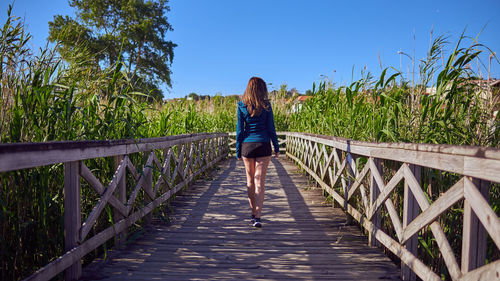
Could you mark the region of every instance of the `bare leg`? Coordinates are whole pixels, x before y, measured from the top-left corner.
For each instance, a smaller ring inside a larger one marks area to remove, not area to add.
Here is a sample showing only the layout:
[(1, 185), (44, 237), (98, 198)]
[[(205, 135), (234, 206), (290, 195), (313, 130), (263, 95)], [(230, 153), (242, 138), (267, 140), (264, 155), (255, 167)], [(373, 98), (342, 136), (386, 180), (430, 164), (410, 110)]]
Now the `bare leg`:
[(256, 215), (256, 207), (255, 186), (255, 169), (256, 159), (254, 158), (250, 158), (242, 157), (245, 166), (247, 182), (247, 186), (248, 198), (250, 206), (253, 215)]
[(270, 156), (265, 157), (255, 158), (255, 191), (256, 207), (256, 211), (255, 216), (260, 219), (261, 216), (264, 199), (265, 187), (265, 181), (268, 165), (270, 161)]

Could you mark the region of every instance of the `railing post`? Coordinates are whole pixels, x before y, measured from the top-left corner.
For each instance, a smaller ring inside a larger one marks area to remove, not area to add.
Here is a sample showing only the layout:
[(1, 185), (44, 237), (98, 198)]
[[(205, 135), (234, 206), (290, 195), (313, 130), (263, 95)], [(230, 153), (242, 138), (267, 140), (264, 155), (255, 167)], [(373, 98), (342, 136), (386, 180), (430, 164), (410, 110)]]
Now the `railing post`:
[(221, 137), (221, 153), (219, 154), (226, 156), (227, 142), (226, 140), (228, 139), (225, 137)]
[(223, 154), (225, 150), (225, 144), (224, 137), (218, 137), (219, 142), (218, 151), (218, 157), (222, 155), (223, 155)]
[(287, 145), (286, 144), (285, 151), (284, 155), (286, 155), (287, 151), (288, 153), (288, 149), (289, 139), (290, 139), (288, 135), (285, 135), (285, 141)]
[(220, 152), (220, 139), (219, 137), (215, 137), (214, 140), (215, 143), (214, 148), (214, 159), (215, 159), (219, 156)]
[[(376, 200), (380, 193), (380, 188), (377, 183), (374, 177), (372, 172), (370, 179), (370, 196), (369, 201), (370, 207), (375, 204)], [(372, 217), (371, 222), (376, 228), (380, 229), (381, 225), (381, 215), (379, 209)], [(369, 241), (369, 245), (373, 247), (377, 247), (381, 245), (377, 240), (374, 233), (371, 231), (369, 231), (368, 239)], [(373, 161), (377, 170), (383, 177), (381, 161), (380, 159), (373, 158)]]
[[(119, 201), (123, 203), (124, 204), (126, 204), (126, 176), (124, 175), (121, 180), (120, 180), (116, 189), (116, 195)], [(118, 245), (123, 245), (126, 240), (127, 232), (125, 229), (124, 231), (118, 234), (115, 238), (115, 244)], [(114, 156), (114, 167), (115, 171), (117, 170), (124, 158), (124, 155)], [(114, 211), (114, 219), (115, 223), (119, 221), (125, 217), (116, 209)]]
[[(144, 193), (144, 198), (146, 206), (149, 203), (154, 200), (154, 198), (149, 198), (149, 197), (148, 192), (150, 191), (152, 192), (153, 188), (153, 172), (154, 162), (152, 162), (150, 167), (144, 167), (143, 171), (145, 175), (144, 189), (148, 191)], [(144, 224), (148, 224), (152, 222), (152, 217), (153, 213), (151, 210), (151, 212), (144, 216)], [(152, 151), (148, 152), (151, 153), (155, 153)]]
[[(487, 232), (472, 209), (468, 201), (466, 199), (464, 202), (463, 237), (462, 246), (462, 252), (461, 269), (464, 274), (477, 268), (485, 264), (486, 254)], [(473, 179), (472, 181), (487, 201), (489, 201), (489, 188), (490, 182), (488, 181), (477, 179)]]
[(196, 156), (198, 165), (198, 169), (202, 169), (203, 165), (203, 146), (204, 140), (199, 140), (196, 145), (197, 147), (197, 154)]
[[(403, 228), (410, 224), (419, 214), (419, 206), (411, 190), (408, 185), (407, 181), (405, 180), (404, 190), (403, 213)], [(418, 232), (410, 238), (406, 243), (405, 248), (410, 252), (417, 257), (418, 236)], [(416, 274), (407, 266), (402, 262), (401, 265), (401, 276), (403, 280), (416, 280)], [(418, 183), (421, 183), (421, 174), (422, 168), (419, 166), (409, 165), (411, 171), (415, 178)]]
[(201, 142), (201, 149), (200, 153), (202, 161), (200, 162), (204, 165), (201, 166), (205, 166), (208, 162), (207, 157), (207, 139), (203, 139)]
[(186, 152), (186, 167), (182, 167), (182, 168), (184, 172), (184, 177), (187, 178), (191, 175), (194, 169), (190, 169), (190, 167), (192, 164), (192, 156), (191, 152), (194, 152), (193, 143), (191, 142), (187, 142), (186, 144), (185, 142)]
[[(64, 163), (64, 213), (65, 235), (65, 250), (66, 252), (78, 246), (80, 238), (81, 218), (81, 196), (80, 192), (81, 188), (80, 181), (80, 161), (75, 161), (73, 162), (68, 162)], [(72, 280), (77, 280), (81, 277), (82, 267), (81, 260), (78, 260), (65, 270), (65, 280), (69, 281)]]
[(349, 214), (348, 209), (348, 193), (351, 187), (353, 182), (351, 178), (351, 176), (355, 176), (355, 170), (356, 168), (354, 164), (353, 166), (353, 158), (351, 154), (350, 141), (351, 140), (347, 140), (347, 147), (346, 154), (347, 168), (348, 182), (347, 184), (343, 184), (344, 194), (344, 210), (346, 214), (346, 224), (352, 224), (353, 220), (352, 216)]
[[(343, 160), (342, 157), (342, 151), (339, 149), (333, 148), (334, 150), (334, 156), (337, 160), (334, 160), (335, 164), (334, 163), (333, 175), (336, 175), (339, 169), (341, 168)], [(344, 174), (340, 176), (340, 180), (342, 187), (343, 191), (346, 192), (347, 188), (347, 183), (345, 180)], [(345, 206), (341, 206), (340, 201), (339, 203), (335, 205), (339, 207), (343, 207)], [(332, 188), (334, 187), (333, 185)]]

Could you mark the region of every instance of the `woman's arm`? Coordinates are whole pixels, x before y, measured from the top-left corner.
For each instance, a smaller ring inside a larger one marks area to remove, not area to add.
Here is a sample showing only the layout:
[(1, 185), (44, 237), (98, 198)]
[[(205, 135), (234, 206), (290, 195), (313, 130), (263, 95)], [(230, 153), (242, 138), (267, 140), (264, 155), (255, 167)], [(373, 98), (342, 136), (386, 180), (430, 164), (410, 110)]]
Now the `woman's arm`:
[(244, 120), (243, 113), (238, 105), (237, 110), (237, 115), (236, 134), (236, 156), (237, 158), (241, 158), (241, 147), (243, 139)]
[(269, 112), (267, 120), (267, 124), (268, 133), (270, 137), (273, 144), (275, 153), (276, 155), (279, 154), (279, 144), (275, 128), (273, 113), (272, 107), (270, 105), (269, 108)]

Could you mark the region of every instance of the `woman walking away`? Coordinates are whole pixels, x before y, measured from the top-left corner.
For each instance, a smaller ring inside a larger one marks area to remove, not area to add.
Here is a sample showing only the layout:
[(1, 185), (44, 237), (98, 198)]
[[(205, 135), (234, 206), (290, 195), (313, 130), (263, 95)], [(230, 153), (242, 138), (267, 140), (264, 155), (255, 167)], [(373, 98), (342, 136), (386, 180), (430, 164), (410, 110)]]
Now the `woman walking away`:
[(254, 227), (262, 227), (261, 216), (264, 198), (266, 173), (272, 152), (270, 141), (271, 139), (273, 144), (275, 153), (275, 157), (279, 157), (279, 146), (275, 128), (272, 109), (268, 99), (268, 92), (265, 82), (260, 78), (256, 77), (252, 77), (249, 81), (245, 92), (243, 96), (243, 101), (238, 101), (237, 114), (236, 141), (236, 153), (238, 159), (243, 159), (246, 171), (248, 197), (252, 213), (251, 218), (251, 222)]

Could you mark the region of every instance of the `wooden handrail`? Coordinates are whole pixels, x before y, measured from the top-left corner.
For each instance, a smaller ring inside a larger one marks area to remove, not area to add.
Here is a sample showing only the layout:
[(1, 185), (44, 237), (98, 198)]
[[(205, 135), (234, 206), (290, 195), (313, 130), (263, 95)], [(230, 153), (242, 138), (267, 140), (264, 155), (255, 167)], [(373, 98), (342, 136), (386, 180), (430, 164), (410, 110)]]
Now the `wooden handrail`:
[[(348, 219), (355, 218), (369, 233), (369, 239), (371, 246), (381, 244), (400, 258), (402, 262), (402, 276), (404, 280), (415, 280), (415, 273), (424, 280), (438, 280), (442, 279), (417, 257), (417, 235), (429, 226), (452, 279), (457, 280), (475, 280), (479, 278), (486, 280), (496, 280), (500, 271), (500, 260), (493, 261), (485, 266), (487, 235), (491, 237), (496, 247), (500, 249), (500, 220), (488, 203), (490, 183), (500, 183), (500, 149), (490, 148), (446, 145), (369, 143), (318, 135), (298, 133), (285, 133), (287, 137), (286, 154), (300, 166), (342, 206), (348, 215)], [(460, 266), (440, 224), (436, 219), (460, 200), (464, 202), (463, 233)], [(430, 202), (422, 189), (421, 174), (423, 167), (458, 174), (460, 179), (434, 202)], [(404, 182), (403, 220), (401, 220), (395, 206), (390, 197), (400, 182)], [(384, 206), (397, 238), (393, 238), (382, 230), (380, 213)], [(385, 159), (401, 163), (397, 173), (383, 174), (382, 163)], [(358, 198), (359, 205), (351, 203), (353, 198)], [(366, 159), (360, 162), (355, 159)]]
[(34, 143), (22, 143), (0, 144), (0, 172), (3, 172), (22, 169), (67, 162), (129, 154), (160, 149), (177, 145), (181, 143), (199, 141), (208, 138), (228, 136), (224, 133), (215, 133), (211, 134), (203, 133), (198, 134), (189, 134), (145, 139), (129, 140), (131, 139), (119, 140), (69, 141), (61, 141)]
[[(51, 142), (43, 143), (0, 144), (0, 172), (11, 171), (55, 164), (64, 163), (64, 201), (65, 253), (24, 280), (48, 280), (65, 270), (65, 280), (77, 280), (81, 274), (81, 258), (113, 237), (122, 239), (128, 227), (144, 217), (146, 221), (150, 219), (152, 211), (228, 154), (228, 134), (222, 133), (196, 134), (172, 136), (159, 138), (132, 140)], [(107, 186), (102, 183), (85, 164), (83, 160), (107, 157), (114, 157), (116, 171)], [(83, 222), (81, 210), (81, 178), (101, 197)], [(88, 237), (99, 216), (108, 205), (114, 209), (114, 224), (92, 236)], [(138, 171), (129, 156), (135, 153), (145, 153), (147, 160), (144, 166)], [(138, 195), (142, 192), (145, 204), (139, 209), (135, 208)], [(128, 173), (136, 184), (126, 182)], [(133, 188), (131, 192), (127, 192), (127, 185)], [(157, 180), (153, 183), (153, 174), (157, 175)], [(127, 201), (126, 194), (130, 194)]]
[[(488, 234), (500, 249), (500, 220), (487, 201), (490, 183), (500, 183), (500, 150), (492, 148), (442, 145), (362, 142), (327, 136), (290, 132), (278, 132), (283, 151), (300, 166), (342, 206), (348, 215), (348, 219), (356, 219), (369, 233), (370, 245), (383, 245), (401, 259), (403, 278), (411, 280), (415, 273), (424, 280), (440, 280), (439, 276), (417, 257), (417, 235), (429, 226), (453, 280), (465, 280), (496, 275), (500, 270), (500, 260), (485, 265), (486, 239)], [(147, 219), (155, 208), (229, 153), (228, 147), (234, 145), (234, 139), (230, 144), (229, 134), (197, 134), (138, 140), (59, 142), (22, 144), (0, 144), (0, 172), (4, 172), (60, 163), (64, 163), (65, 173), (65, 243), (66, 253), (30, 276), (26, 280), (47, 280), (66, 269), (66, 279), (77, 279), (81, 271), (80, 259), (112, 237), (122, 237), (128, 227), (143, 217)], [(458, 201), (464, 204), (462, 256), (459, 264), (440, 224), (435, 220)], [(434, 202), (429, 201), (422, 189), (421, 172), (426, 168), (455, 173), (461, 178)], [(114, 156), (116, 170), (112, 179), (105, 185), (92, 173), (83, 160)], [(81, 213), (80, 183), (82, 177), (100, 198), (84, 221), (80, 221)], [(89, 238), (89, 233), (104, 208), (109, 205), (114, 210), (115, 224)], [(391, 197), (399, 183), (404, 182), (403, 216), (402, 220)], [(384, 232), (381, 223), (381, 208), (386, 210), (396, 234), (396, 239)], [(135, 153), (145, 153), (147, 160), (139, 172), (129, 156)], [(402, 164), (395, 174), (384, 174), (383, 163), (388, 160)], [(141, 192), (146, 203), (138, 211), (132, 207)], [(351, 202), (358, 199), (362, 208)], [(158, 180), (153, 182), (153, 173)], [(127, 193), (127, 186), (133, 189)]]
[(320, 135), (296, 133), (286, 133), (287, 136), (296, 136), (312, 142), (329, 146), (344, 151), (349, 151), (350, 154), (381, 159), (397, 161), (464, 175), (496, 182), (500, 181), (499, 173), (500, 169), (500, 149), (480, 147), (428, 144), (388, 143), (377, 143), (363, 142)]

